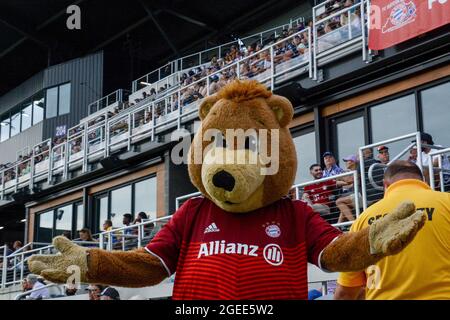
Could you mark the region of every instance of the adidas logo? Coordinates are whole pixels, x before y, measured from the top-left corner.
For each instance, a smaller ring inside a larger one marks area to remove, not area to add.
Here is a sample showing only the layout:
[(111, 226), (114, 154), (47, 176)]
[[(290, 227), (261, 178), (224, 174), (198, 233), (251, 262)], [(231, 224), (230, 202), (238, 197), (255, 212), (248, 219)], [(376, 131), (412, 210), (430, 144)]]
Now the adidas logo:
[(220, 230), (216, 225), (214, 222), (212, 223), (206, 228), (205, 229), (204, 233), (207, 234), (205, 233), (215, 232), (219, 232)]

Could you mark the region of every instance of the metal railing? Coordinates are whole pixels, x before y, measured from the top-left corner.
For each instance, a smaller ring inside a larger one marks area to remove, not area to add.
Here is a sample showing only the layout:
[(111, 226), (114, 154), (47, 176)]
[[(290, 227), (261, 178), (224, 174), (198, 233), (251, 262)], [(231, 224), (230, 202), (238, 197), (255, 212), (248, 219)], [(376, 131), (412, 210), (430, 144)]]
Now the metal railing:
[[(350, 226), (353, 222), (360, 214), (360, 209), (362, 205), (361, 200), (361, 194), (359, 188), (359, 183), (358, 172), (355, 170), (333, 176), (306, 182), (294, 185), (291, 190), (291, 196), (297, 200), (302, 200), (306, 202), (328, 222), (336, 227), (343, 227)], [(319, 183), (320, 188), (316, 187)], [(342, 183), (339, 186), (338, 181)], [(326, 189), (323, 188), (325, 185)]]
[(119, 89), (93, 102), (88, 105), (88, 114), (91, 115), (114, 104), (123, 102), (128, 101), (128, 96), (132, 93), (128, 90), (123, 89)]
[[(276, 83), (309, 71), (311, 76), (311, 50), (296, 55), (279, 57), (276, 53), (276, 47), (301, 35), (305, 38), (311, 39), (311, 30), (307, 28), (249, 56), (248, 56), (175, 91), (170, 95), (147, 103), (137, 108), (131, 108), (121, 114), (111, 115), (106, 111), (95, 119), (69, 129), (69, 135), (68, 140), (55, 146), (49, 141), (43, 143), (46, 147), (45, 151), (34, 148), (31, 158), (15, 165), (0, 172), (1, 179), (0, 188), (0, 196), (3, 200), (6, 195), (17, 191), (19, 187), (28, 185), (31, 189), (36, 181), (46, 180), (50, 183), (54, 182), (56, 176), (61, 176), (63, 180), (68, 179), (71, 171), (80, 168), (84, 172), (90, 171), (88, 164), (101, 158), (123, 149), (130, 150), (132, 145), (144, 139), (155, 140), (156, 133), (173, 128), (181, 128), (182, 123), (194, 119), (197, 115), (197, 107), (203, 97), (214, 93), (233, 79), (255, 79), (266, 85), (273, 90)], [(40, 159), (39, 174), (37, 176), (34, 160), (44, 152), (46, 156)], [(19, 166), (31, 167), (31, 174), (26, 170), (19, 170)]]
[[(50, 288), (54, 287), (58, 287), (60, 290), (61, 296), (64, 296), (64, 293), (62, 289), (62, 285), (57, 284), (53, 283), (49, 283), (41, 287), (34, 289), (29, 290), (19, 294), (14, 297), (14, 300), (21, 300), (22, 298), (27, 296), (34, 292), (41, 291), (41, 290)], [(50, 296), (48, 297), (44, 297), (41, 299), (51, 299), (52, 297)]]
[(189, 55), (183, 57), (173, 61), (137, 79), (132, 82), (132, 91), (133, 93), (143, 88), (149, 84), (153, 84), (162, 80), (166, 82), (165, 78), (177, 72), (185, 72), (186, 69), (190, 69), (207, 63), (215, 56), (219, 59), (222, 58), (229, 48), (233, 45), (240, 47), (240, 42), (245, 43), (246, 42), (250, 43), (259, 42), (262, 46), (267, 37), (276, 37), (284, 30), (305, 22), (305, 18), (301, 17), (296, 19), (293, 19), (287, 24), (275, 27), (265, 31), (248, 36), (211, 48)]
[[(427, 154), (428, 160), (428, 166), (430, 183), (430, 187), (434, 190), (438, 190), (442, 192), (448, 192), (450, 189), (450, 148), (443, 149), (432, 151)], [(438, 178), (439, 188), (437, 187), (436, 182), (437, 178)], [(435, 177), (435, 176), (437, 172), (438, 176), (439, 177)], [(437, 160), (437, 166), (435, 165)]]
[(146, 221), (132, 225), (105, 231), (99, 234), (99, 247), (110, 251), (113, 250), (122, 250), (124, 251), (145, 246), (167, 222), (172, 216), (170, 215), (159, 218)]
[[(3, 260), (1, 288), (4, 288), (11, 285), (15, 285), (21, 283), (25, 277), (29, 274), (28, 268), (26, 261), (34, 254), (55, 254), (54, 246), (48, 243), (32, 242), (25, 245), (25, 246), (9, 255), (4, 255)], [(82, 246), (94, 246), (98, 247), (100, 243), (87, 241), (72, 241), (75, 243)]]
[[(324, 178), (293, 185), (289, 194), (293, 199), (306, 201), (314, 210), (320, 213), (324, 219), (336, 227), (345, 227), (351, 225), (354, 219), (360, 216), (361, 200), (361, 194), (359, 188), (359, 180), (357, 171), (350, 171), (335, 176)], [(342, 214), (340, 207), (335, 202), (344, 197), (353, 197), (354, 204), (359, 204), (350, 209), (351, 213)], [(195, 192), (186, 195), (180, 196), (175, 199), (175, 205), (177, 211), (185, 201), (195, 197), (200, 196), (201, 192)], [(332, 180), (335, 183), (327, 185), (331, 187), (326, 190), (314, 188), (315, 185), (324, 183)], [(306, 193), (304, 190), (306, 186), (313, 186)], [(336, 181), (342, 181), (341, 185), (337, 186)], [(325, 202), (321, 201), (326, 195), (327, 201)], [(352, 220), (345, 218), (352, 215)], [(338, 221), (346, 219), (351, 221)], [(308, 193), (308, 197), (303, 195)], [(353, 217), (353, 212), (356, 214)], [(323, 204), (323, 206), (318, 204)]]
[[(368, 63), (367, 42), (367, 34), (368, 34), (366, 18), (370, 9), (369, 0), (360, 1), (348, 7), (340, 7), (339, 10), (323, 17), (317, 14), (317, 11), (333, 0), (329, 0), (313, 8), (313, 27), (312, 32), (313, 42), (313, 79), (318, 81), (319, 64), (322, 59), (329, 62), (342, 57), (344, 49), (349, 48), (351, 51), (356, 50), (362, 50), (362, 60)], [(333, 26), (339, 26), (333, 29)]]
[[(412, 133), (360, 147), (358, 152), (360, 161), (359, 161), (362, 190), (363, 204), (363, 209), (366, 210), (369, 205), (383, 197), (384, 191), (382, 183), (385, 168), (394, 161), (406, 156), (410, 157), (412, 149), (416, 148), (417, 152), (417, 156), (416, 160), (410, 159), (417, 164), (421, 171), (423, 171), (422, 164), (422, 146), (420, 138), (420, 132)], [(368, 151), (365, 150), (370, 150), (369, 154), (373, 154), (372, 149), (381, 146), (389, 146), (394, 143), (403, 148), (400, 152), (390, 159), (387, 164), (381, 164), (371, 157), (365, 157), (363, 153)], [(405, 143), (407, 139), (406, 147), (400, 146), (401, 143)], [(406, 155), (409, 151), (410, 155)], [(415, 140), (413, 143), (411, 139)]]

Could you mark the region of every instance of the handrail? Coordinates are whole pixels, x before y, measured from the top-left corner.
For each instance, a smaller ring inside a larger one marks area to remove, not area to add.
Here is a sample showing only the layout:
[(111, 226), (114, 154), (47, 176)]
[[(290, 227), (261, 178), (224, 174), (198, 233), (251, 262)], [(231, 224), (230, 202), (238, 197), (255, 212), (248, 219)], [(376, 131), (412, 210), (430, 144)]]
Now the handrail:
[[(430, 187), (434, 190), (436, 189), (434, 175), (434, 171), (438, 171), (439, 173), (440, 186), (440, 190), (444, 192), (445, 188), (444, 172), (450, 174), (450, 170), (448, 169), (442, 168), (442, 156), (446, 153), (450, 153), (450, 148), (442, 148), (444, 149), (439, 148), (438, 150), (432, 151), (427, 154), (429, 167)], [(433, 164), (433, 159), (435, 156), (439, 156), (438, 159), (438, 166), (436, 169)]]
[[(219, 49), (219, 57), (220, 55), (222, 47), (226, 47), (234, 43), (238, 43), (239, 40), (243, 41), (257, 37), (262, 38), (262, 35), (265, 34), (270, 33), (279, 29), (282, 28), (284, 29), (286, 26), (290, 27), (294, 22), (298, 25), (300, 22), (304, 22), (305, 19), (302, 17), (293, 20), (291, 19), (290, 23), (285, 24), (248, 36), (232, 41), (210, 48), (204, 50), (196, 53), (187, 55), (167, 63), (163, 66), (139, 77), (132, 82), (132, 92), (137, 91), (137, 82), (145, 77), (148, 83), (148, 76), (156, 72), (159, 72), (158, 80), (156, 81), (165, 80), (160, 78), (160, 74), (162, 69), (164, 69), (168, 66), (172, 67), (174, 65), (178, 67), (178, 64), (181, 63), (180, 67), (181, 71), (186, 70), (183, 67), (182, 62), (183, 60), (197, 55), (201, 58), (203, 53)], [(174, 73), (173, 69), (169, 75), (169, 76)], [(199, 65), (202, 64), (200, 60)], [(197, 66), (193, 66), (192, 68)]]
[[(49, 287), (59, 286), (59, 284), (53, 283), (49, 283), (51, 284), (47, 284), (39, 288), (33, 289), (19, 294), (14, 297), (14, 300), (21, 300), (19, 299), (30, 294), (34, 292), (35, 292), (39, 291), (45, 288), (51, 288)], [(47, 297), (45, 298), (49, 298), (51, 297)]]
[[(382, 145), (386, 145), (394, 142), (401, 141), (407, 139), (414, 138), (416, 142), (417, 148), (417, 164), (421, 171), (423, 171), (422, 164), (422, 146), (420, 138), (420, 132), (412, 133), (374, 143), (368, 145), (362, 146), (358, 148), (358, 154), (360, 161), (360, 174), (362, 190), (361, 190), (363, 198), (363, 209), (366, 210), (368, 205), (367, 196), (367, 188), (364, 182), (365, 176), (365, 167), (362, 159), (364, 159), (363, 150), (367, 149), (371, 149)], [(397, 159), (398, 158), (394, 158), (391, 162)], [(404, 154), (404, 151), (401, 152)]]

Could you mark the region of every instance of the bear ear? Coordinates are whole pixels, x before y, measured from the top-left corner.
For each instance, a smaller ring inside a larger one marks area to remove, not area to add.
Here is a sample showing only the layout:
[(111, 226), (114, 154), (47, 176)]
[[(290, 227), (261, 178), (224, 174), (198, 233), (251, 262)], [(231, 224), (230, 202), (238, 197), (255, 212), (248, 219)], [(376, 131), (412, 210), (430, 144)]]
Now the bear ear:
[(213, 105), (219, 100), (216, 94), (204, 98), (200, 105), (199, 110), (199, 116), (202, 121), (203, 121), (208, 114)]
[(270, 108), (271, 108), (275, 115), (281, 127), (285, 127), (289, 124), (293, 117), (293, 107), (290, 101), (286, 98), (282, 96), (277, 95), (273, 95), (265, 100)]

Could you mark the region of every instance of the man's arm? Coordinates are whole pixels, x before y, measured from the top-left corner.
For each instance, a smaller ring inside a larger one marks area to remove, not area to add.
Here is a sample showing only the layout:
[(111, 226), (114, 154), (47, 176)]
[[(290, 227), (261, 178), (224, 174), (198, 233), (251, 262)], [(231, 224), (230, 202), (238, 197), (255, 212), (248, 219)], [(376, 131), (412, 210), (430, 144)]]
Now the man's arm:
[(365, 298), (365, 288), (360, 286), (356, 287), (349, 287), (338, 284), (334, 295), (334, 299), (337, 300), (364, 300)]

